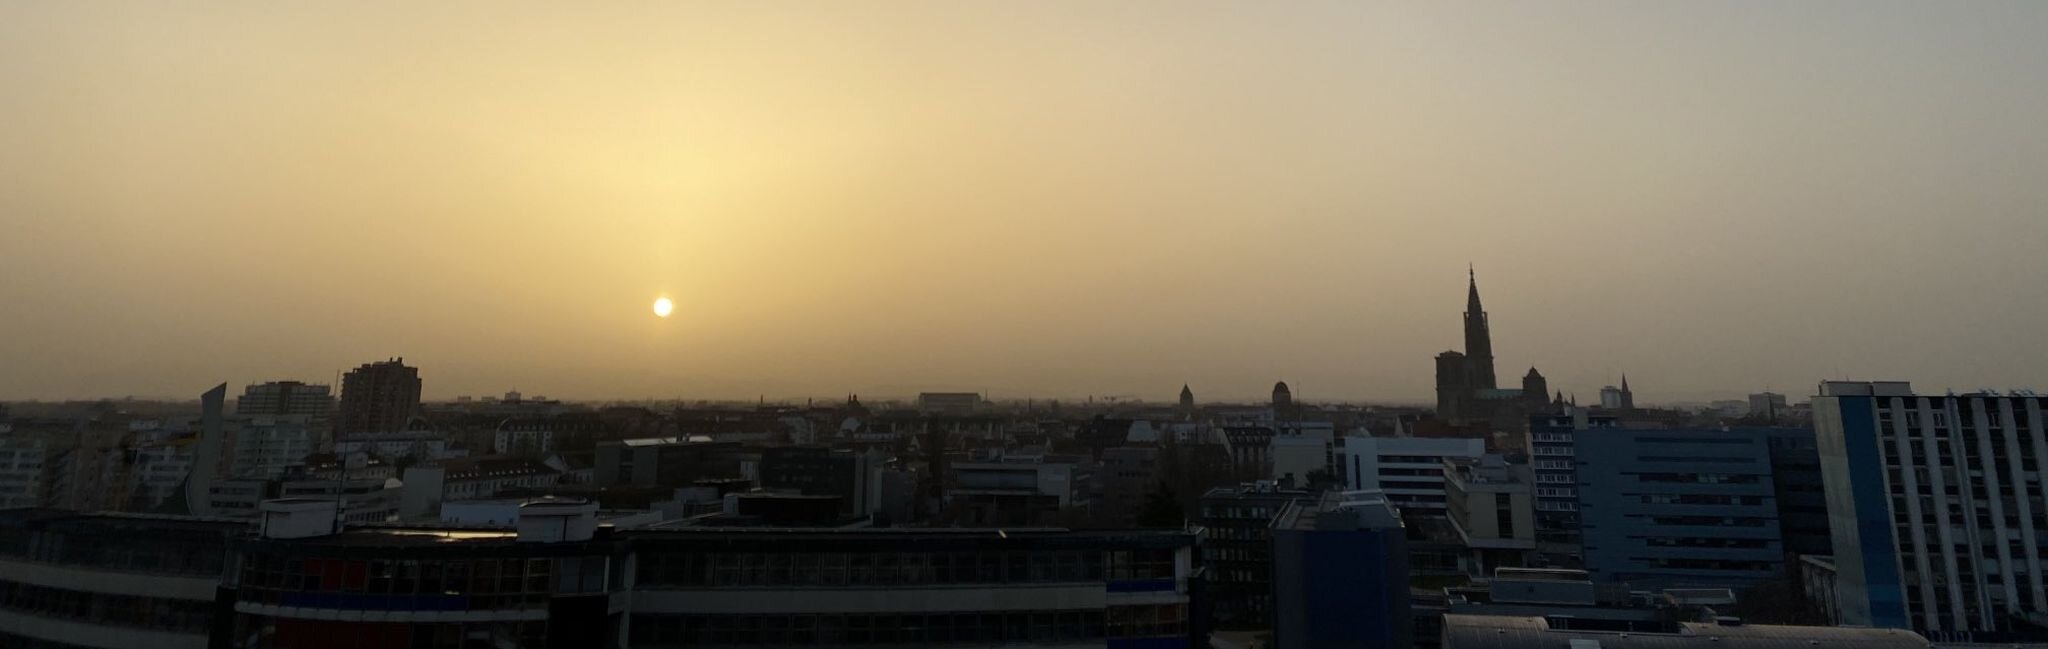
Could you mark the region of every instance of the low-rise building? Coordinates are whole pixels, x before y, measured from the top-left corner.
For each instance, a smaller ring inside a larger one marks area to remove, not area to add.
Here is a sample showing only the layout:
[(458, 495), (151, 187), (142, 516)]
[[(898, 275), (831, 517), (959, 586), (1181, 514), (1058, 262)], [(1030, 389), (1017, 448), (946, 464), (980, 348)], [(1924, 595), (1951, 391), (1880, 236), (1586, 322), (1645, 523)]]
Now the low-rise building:
[(988, 461), (951, 463), (955, 485), (946, 492), (947, 505), (953, 519), (963, 526), (1028, 526), (1052, 524), (1063, 509), (1079, 506), (1075, 463), (1036, 457), (1007, 457)]
[(636, 647), (720, 645), (825, 646), (904, 644), (936, 646), (1187, 647), (1206, 642), (1190, 606), (1198, 589), (1190, 534), (1176, 531), (1077, 532), (1054, 529), (882, 529), (834, 530), (660, 528), (626, 532), (635, 560), (629, 641)]
[(596, 484), (601, 486), (628, 485), (639, 487), (682, 487), (704, 479), (744, 477), (746, 471), (742, 465), (746, 454), (740, 444), (729, 442), (712, 442), (708, 438), (664, 437), (601, 442), (596, 445), (593, 468)]

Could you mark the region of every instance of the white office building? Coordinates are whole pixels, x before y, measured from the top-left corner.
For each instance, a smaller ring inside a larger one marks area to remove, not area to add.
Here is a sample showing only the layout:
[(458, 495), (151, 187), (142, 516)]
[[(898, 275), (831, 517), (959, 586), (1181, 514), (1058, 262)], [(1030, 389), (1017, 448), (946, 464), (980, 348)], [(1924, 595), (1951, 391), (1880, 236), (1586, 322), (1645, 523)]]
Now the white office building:
[(2011, 631), (2014, 618), (2041, 619), (2047, 609), (2048, 511), (2040, 463), (2048, 454), (2047, 399), (2028, 392), (1916, 395), (1905, 382), (1825, 382), (1812, 404), (1833, 537), (1838, 612), (1842, 624), (1916, 629), (1936, 639)]
[(1442, 512), (1447, 506), (1443, 466), (1446, 458), (1478, 459), (1486, 453), (1484, 439), (1469, 438), (1366, 437), (1349, 436), (1340, 438), (1334, 451), (1337, 473), (1347, 490), (1379, 490), (1386, 494), (1388, 501), (1405, 513), (1422, 512)]

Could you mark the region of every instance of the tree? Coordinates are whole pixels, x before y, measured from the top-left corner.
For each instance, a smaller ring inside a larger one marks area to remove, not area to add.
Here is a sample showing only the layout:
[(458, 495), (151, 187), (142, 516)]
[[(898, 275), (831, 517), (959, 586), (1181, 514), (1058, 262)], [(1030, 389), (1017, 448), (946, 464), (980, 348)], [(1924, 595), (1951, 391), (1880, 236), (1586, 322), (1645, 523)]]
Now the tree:
[(1177, 528), (1185, 525), (1186, 515), (1174, 490), (1164, 482), (1159, 482), (1155, 490), (1148, 494), (1137, 515), (1137, 522), (1140, 527), (1151, 528)]

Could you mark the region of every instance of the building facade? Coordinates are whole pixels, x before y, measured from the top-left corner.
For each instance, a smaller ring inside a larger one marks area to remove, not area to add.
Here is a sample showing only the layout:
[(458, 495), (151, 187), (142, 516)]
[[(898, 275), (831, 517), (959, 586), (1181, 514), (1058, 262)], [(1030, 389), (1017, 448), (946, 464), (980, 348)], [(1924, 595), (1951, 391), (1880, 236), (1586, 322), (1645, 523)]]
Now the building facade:
[(1531, 417), (1526, 442), (1533, 477), (1534, 501), (1538, 544), (1535, 559), (1538, 566), (1547, 567), (1576, 568), (1583, 565), (1578, 494), (1578, 467), (1575, 460), (1578, 438), (1615, 428), (1619, 423), (1611, 416), (1595, 416), (1583, 410), (1568, 407), (1563, 414)]
[(1161, 531), (1088, 532), (972, 529), (767, 530), (679, 528), (674, 530), (637, 530), (626, 534), (633, 548), (630, 636), (633, 647), (925, 645), (929, 646), (1192, 647), (1202, 633), (1192, 609), (1198, 590), (1190, 533)]
[(1812, 405), (1832, 530), (1839, 610), (1843, 624), (1912, 628), (1930, 636), (2004, 640), (2001, 634), (2024, 633), (2028, 626), (2014, 621), (2048, 611), (2048, 588), (2044, 588), (2044, 555), (2048, 555), (2048, 512), (2039, 462), (2048, 455), (2048, 432), (2043, 415), (2048, 399), (2030, 394), (1916, 395), (1905, 382), (1825, 382)]
[(234, 443), (229, 461), (229, 476), (240, 478), (273, 478), (282, 475), (288, 468), (305, 464), (307, 458), (320, 450), (321, 435), (310, 418), (302, 416), (263, 416), (242, 421), (233, 434)]
[(1338, 478), (1346, 490), (1379, 490), (1404, 516), (1442, 515), (1448, 505), (1443, 471), (1445, 458), (1479, 459), (1485, 452), (1485, 440), (1473, 438), (1373, 437), (1350, 436), (1338, 438), (1334, 453)]
[(806, 495), (840, 496), (843, 511), (854, 516), (869, 516), (880, 509), (882, 497), (882, 475), (886, 458), (880, 450), (859, 451), (818, 447), (791, 446), (770, 448), (763, 451), (759, 470), (761, 486), (773, 489), (792, 489)]
[(1273, 548), (1274, 646), (1281, 649), (1307, 649), (1327, 647), (1412, 647), (1408, 560), (1405, 532), (1397, 512), (1380, 493), (1330, 491), (1314, 501), (1300, 500), (1288, 503), (1272, 524)]
[(1578, 499), (1585, 569), (1597, 582), (1624, 582), (1635, 588), (1746, 587), (1781, 575), (1785, 559), (1772, 474), (1769, 429), (1657, 430), (1610, 429), (1581, 437), (1576, 450)]
[(1246, 629), (1264, 628), (1272, 623), (1272, 522), (1289, 503), (1314, 497), (1307, 490), (1283, 489), (1269, 481), (1212, 489), (1200, 498), (1199, 515), (1203, 530), (1202, 549), (1204, 566), (1210, 576), (1213, 609), (1219, 628)]
[(1527, 465), (1508, 465), (1501, 456), (1489, 454), (1477, 459), (1448, 457), (1443, 462), (1447, 503), (1447, 518), (1470, 553), (1468, 564), (1471, 574), (1484, 577), (1500, 566), (1517, 567), (1527, 565), (1528, 556), (1536, 547), (1533, 491)]
[(0, 646), (25, 649), (207, 649), (215, 632), (216, 606), (230, 540), (247, 531), (248, 522), (109, 514), (94, 515), (47, 509), (0, 510)]
[(236, 404), (236, 414), (244, 416), (298, 416), (322, 418), (329, 416), (336, 405), (330, 386), (303, 383), (298, 381), (272, 381), (245, 386), (245, 391)]
[(1812, 428), (1774, 428), (1766, 430), (1780, 526), (1788, 562), (1801, 555), (1832, 555), (1831, 530), (1823, 475), (1816, 437)]

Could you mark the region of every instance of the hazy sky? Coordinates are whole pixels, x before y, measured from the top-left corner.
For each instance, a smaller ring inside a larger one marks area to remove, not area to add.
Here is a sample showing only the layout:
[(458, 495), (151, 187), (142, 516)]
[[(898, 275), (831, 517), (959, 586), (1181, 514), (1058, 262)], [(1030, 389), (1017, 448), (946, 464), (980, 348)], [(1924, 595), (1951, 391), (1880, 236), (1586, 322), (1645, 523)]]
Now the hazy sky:
[[(1428, 399), (1435, 353), (1458, 345), (1467, 261), (1477, 264), (1504, 380), (1535, 366), (1584, 399), (1626, 370), (1641, 400), (1692, 399), (1769, 387), (1802, 396), (1823, 377), (1900, 378), (1926, 389), (2048, 385), (2048, 2), (1058, 3), (1021, 2), (517, 3), (11, 2), (0, 4), (0, 399), (196, 394), (218, 381), (331, 380), (337, 369), (400, 354), (421, 368), (429, 398), (519, 390), (559, 397), (909, 394), (921, 389), (987, 390), (993, 397), (1110, 394), (1170, 400), (1185, 381), (1203, 398), (1259, 395), (1282, 378), (1304, 399)], [(676, 299), (675, 318), (650, 314), (657, 294)]]

